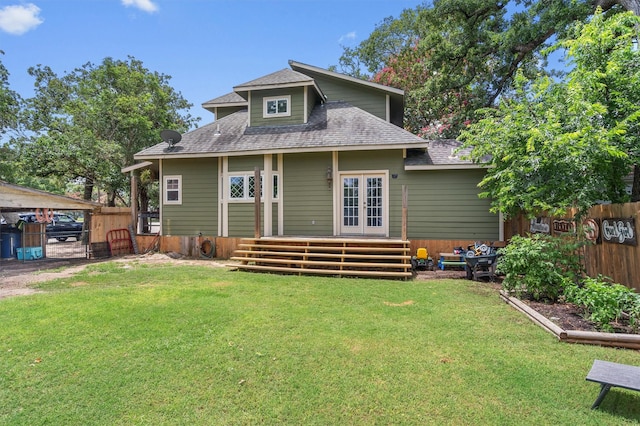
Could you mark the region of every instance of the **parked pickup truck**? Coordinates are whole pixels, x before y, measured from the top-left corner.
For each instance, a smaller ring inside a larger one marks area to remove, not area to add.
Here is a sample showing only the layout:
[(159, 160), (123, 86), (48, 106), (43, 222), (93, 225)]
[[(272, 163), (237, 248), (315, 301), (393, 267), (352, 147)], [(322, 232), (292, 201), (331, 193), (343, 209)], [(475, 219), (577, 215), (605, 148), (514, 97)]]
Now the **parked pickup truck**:
[[(52, 222), (46, 224), (46, 233), (47, 239), (54, 238), (60, 241), (65, 241), (69, 238), (72, 237), (79, 241), (82, 236), (83, 229), (83, 225), (81, 222), (77, 222), (72, 216), (66, 214), (54, 213), (53, 220)], [(35, 213), (25, 213), (20, 214), (20, 218), (26, 222), (31, 223), (37, 222)]]

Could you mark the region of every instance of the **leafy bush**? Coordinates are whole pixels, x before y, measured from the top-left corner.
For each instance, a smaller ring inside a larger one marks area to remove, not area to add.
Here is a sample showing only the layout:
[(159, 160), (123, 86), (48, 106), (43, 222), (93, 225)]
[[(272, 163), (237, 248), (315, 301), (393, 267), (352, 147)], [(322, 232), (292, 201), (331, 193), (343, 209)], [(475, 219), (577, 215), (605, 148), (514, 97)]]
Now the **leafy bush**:
[(610, 323), (621, 319), (624, 315), (628, 316), (630, 325), (637, 330), (640, 323), (640, 296), (631, 289), (620, 284), (614, 283), (602, 276), (595, 278), (586, 277), (582, 286), (573, 285), (566, 288), (565, 293), (566, 300), (584, 308), (586, 318), (596, 323), (599, 328), (606, 331), (614, 330)]
[(580, 256), (576, 253), (581, 243), (574, 239), (557, 237), (541, 234), (535, 234), (528, 237), (514, 236), (506, 247), (499, 250), (500, 257), (497, 266), (497, 270), (505, 275), (503, 282), (503, 288), (510, 292), (515, 292), (518, 297), (526, 295), (536, 300), (557, 300), (564, 287), (577, 277), (582, 268)]

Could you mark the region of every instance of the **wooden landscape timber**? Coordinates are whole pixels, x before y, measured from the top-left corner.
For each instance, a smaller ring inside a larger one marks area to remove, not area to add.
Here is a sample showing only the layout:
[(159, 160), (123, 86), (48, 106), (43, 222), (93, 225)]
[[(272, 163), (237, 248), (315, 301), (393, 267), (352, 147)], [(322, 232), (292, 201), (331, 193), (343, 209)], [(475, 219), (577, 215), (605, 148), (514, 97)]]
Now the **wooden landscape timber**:
[(568, 343), (577, 343), (631, 349), (640, 350), (640, 335), (636, 334), (596, 332), (591, 332), (575, 330), (565, 330), (542, 315), (517, 298), (510, 296), (506, 291), (500, 290), (500, 297), (507, 303), (524, 314), (532, 321), (537, 324), (545, 330), (556, 336), (560, 341)]

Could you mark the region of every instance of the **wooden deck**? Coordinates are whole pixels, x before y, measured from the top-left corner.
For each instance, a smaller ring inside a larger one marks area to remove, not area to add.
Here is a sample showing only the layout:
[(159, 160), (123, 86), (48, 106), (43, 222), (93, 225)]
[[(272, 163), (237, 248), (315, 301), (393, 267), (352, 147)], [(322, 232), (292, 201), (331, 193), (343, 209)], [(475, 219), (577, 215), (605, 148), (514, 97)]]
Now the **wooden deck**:
[(257, 239), (243, 239), (231, 259), (241, 263), (232, 266), (241, 270), (303, 275), (323, 275), (404, 279), (412, 278), (413, 274), (411, 266), (410, 242), (396, 239), (336, 238), (294, 237), (264, 237)]

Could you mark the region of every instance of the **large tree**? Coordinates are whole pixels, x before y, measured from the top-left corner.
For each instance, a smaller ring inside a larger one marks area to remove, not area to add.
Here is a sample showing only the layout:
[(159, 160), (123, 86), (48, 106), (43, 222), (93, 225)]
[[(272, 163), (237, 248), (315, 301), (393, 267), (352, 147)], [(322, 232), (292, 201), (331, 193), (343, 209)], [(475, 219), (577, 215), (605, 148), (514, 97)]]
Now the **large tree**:
[[(16, 156), (8, 141), (4, 139), (6, 134), (16, 130), (18, 126), (18, 115), (21, 103), (21, 99), (19, 95), (9, 87), (9, 73), (0, 60), (0, 179), (8, 181), (13, 181), (14, 171), (13, 165), (16, 160)], [(0, 50), (0, 55), (4, 53)]]
[[(463, 129), (478, 118), (476, 111), (482, 108), (494, 107), (500, 98), (513, 95), (515, 75), (519, 73), (526, 80), (531, 80), (542, 74), (558, 76), (562, 73), (548, 68), (546, 53), (551, 44), (566, 37), (568, 31), (575, 22), (587, 22), (597, 7), (611, 15), (627, 10), (640, 14), (640, 0), (434, 0), (433, 3), (406, 10), (397, 18), (388, 18), (378, 25), (370, 36), (354, 48), (345, 48), (340, 61), (342, 71), (355, 76), (388, 84), (405, 90), (405, 128), (426, 138), (456, 138)], [(640, 171), (637, 165), (632, 200), (640, 200)]]
[(466, 146), (472, 148), (472, 158), (477, 162), (487, 162), (491, 166), (480, 185), (484, 190), (482, 195), (491, 198), (494, 211), (510, 216), (523, 212), (534, 215), (544, 211), (558, 213), (575, 206), (581, 213), (600, 200), (625, 201), (623, 179), (629, 172), (630, 165), (637, 163), (640, 147), (640, 54), (634, 46), (634, 39), (640, 26), (640, 18), (630, 13), (618, 14), (607, 19), (599, 12), (587, 24), (576, 25), (571, 37), (557, 45), (566, 49), (572, 69), (561, 82), (543, 76), (531, 82), (518, 74), (515, 94), (501, 99), (498, 108), (482, 110), (483, 119), (471, 125), (460, 135)]
[(35, 78), (35, 96), (26, 101), (24, 120), (32, 134), (22, 141), (21, 157), (34, 173), (40, 176), (57, 176), (69, 181), (75, 180), (84, 183), (84, 199), (91, 199), (96, 184), (108, 194), (108, 204), (113, 205), (118, 197), (128, 190), (127, 177), (120, 172), (121, 168), (132, 164), (134, 153), (158, 142), (161, 130), (169, 128), (184, 132), (197, 121), (185, 111), (192, 106), (168, 84), (171, 77), (146, 69), (140, 60), (130, 57), (126, 60), (104, 59), (100, 66), (88, 63), (62, 76), (58, 76), (48, 67), (40, 65), (29, 69), (29, 74)]
[(347, 48), (339, 61), (343, 71), (404, 89), (406, 94), (406, 129), (429, 138), (455, 137), (468, 122), (474, 120), (474, 111), (482, 107), (493, 106), (496, 99), (510, 89), (515, 72), (519, 70), (531, 78), (540, 72), (546, 64), (541, 51), (554, 34), (562, 33), (572, 21), (585, 19), (593, 9), (586, 2), (554, 1), (436, 0), (433, 4), (420, 6), (413, 10), (405, 10), (398, 19), (388, 18), (380, 24), (368, 38), (355, 48)]

